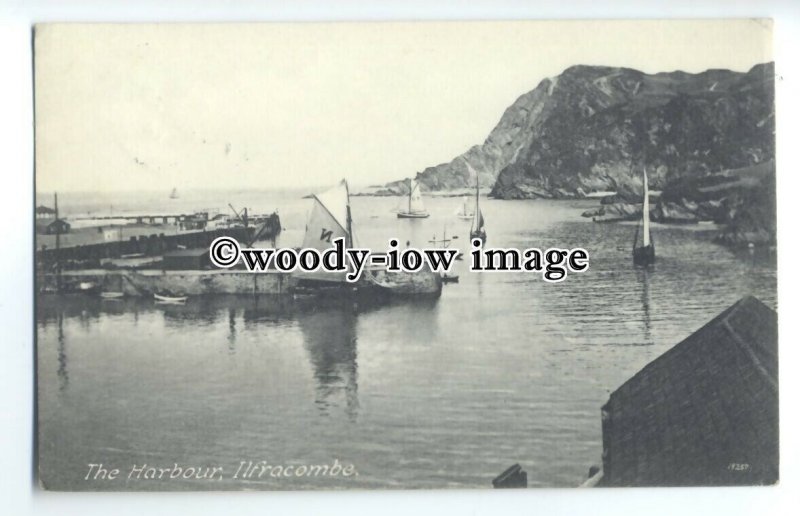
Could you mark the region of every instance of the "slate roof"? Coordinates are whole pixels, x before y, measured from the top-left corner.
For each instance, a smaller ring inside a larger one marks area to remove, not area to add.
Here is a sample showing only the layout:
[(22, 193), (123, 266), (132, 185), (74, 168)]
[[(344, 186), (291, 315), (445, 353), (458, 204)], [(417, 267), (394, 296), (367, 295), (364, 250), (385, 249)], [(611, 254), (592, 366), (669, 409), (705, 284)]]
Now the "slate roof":
[(48, 233), (49, 228), (54, 227), (50, 232), (55, 235), (56, 230), (59, 230), (61, 234), (68, 233), (71, 227), (70, 224), (63, 219), (58, 219), (49, 218), (45, 219), (39, 219), (35, 220), (35, 229), (37, 233)]
[(613, 393), (603, 408), (603, 475), (600, 486), (662, 486), (775, 484), (778, 479), (778, 403), (777, 314), (754, 297), (745, 297), (690, 336), (650, 363)]

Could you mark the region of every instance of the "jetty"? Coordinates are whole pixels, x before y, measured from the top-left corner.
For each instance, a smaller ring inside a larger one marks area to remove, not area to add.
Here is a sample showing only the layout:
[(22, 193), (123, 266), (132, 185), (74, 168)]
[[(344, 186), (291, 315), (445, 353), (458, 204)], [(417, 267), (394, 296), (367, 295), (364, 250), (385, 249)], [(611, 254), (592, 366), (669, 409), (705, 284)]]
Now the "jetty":
[[(391, 272), (377, 266), (365, 268), (359, 282), (351, 283), (346, 280), (347, 271), (290, 271), (273, 268), (253, 273), (241, 261), (228, 268), (219, 268), (210, 260), (209, 247), (213, 241), (222, 236), (233, 238), (246, 248), (261, 240), (272, 240), (273, 248), (282, 228), (277, 212), (265, 217), (259, 225), (252, 225), (245, 209), (242, 216), (234, 210), (239, 223), (191, 231), (159, 232), (156, 226), (134, 227), (129, 226), (82, 228), (84, 235), (56, 233), (56, 246), (52, 248), (41, 242), (51, 235), (37, 235), (37, 288), (39, 292), (92, 294), (102, 296), (154, 297), (181, 299), (191, 296), (222, 295), (272, 295), (353, 297), (372, 298), (384, 296), (399, 297), (439, 297), (442, 289), (442, 277), (430, 270), (408, 273), (403, 271)], [(352, 246), (353, 236), (350, 214), (349, 189), (344, 179), (339, 185), (315, 196), (304, 237), (303, 247), (327, 251), (339, 237)], [(130, 234), (133, 229), (142, 229), (144, 234)], [(92, 240), (85, 240), (87, 228)]]
[(239, 227), (206, 231), (188, 231), (169, 234), (157, 228), (148, 230), (119, 240), (115, 239), (89, 243), (61, 244), (57, 247), (41, 243), (43, 239), (36, 239), (40, 245), (37, 251), (37, 264), (45, 268), (58, 262), (62, 269), (73, 269), (99, 267), (102, 260), (127, 257), (156, 257), (173, 250), (206, 247), (217, 237), (227, 235), (244, 241), (254, 234), (255, 228), (237, 228)]
[(120, 214), (98, 215), (89, 215), (72, 217), (71, 220), (82, 221), (99, 221), (118, 220), (129, 221), (138, 224), (155, 224), (159, 223), (164, 224), (172, 224), (192, 219), (196, 217), (198, 213), (191, 213), (179, 214), (172, 213), (168, 214)]
[(134, 269), (84, 269), (61, 272), (59, 279), (55, 274), (46, 274), (40, 277), (39, 282), (40, 291), (54, 291), (59, 280), (61, 293), (80, 293), (88, 291), (111, 292), (118, 292), (130, 297), (150, 297), (154, 294), (167, 291), (189, 296), (228, 295), (244, 294), (249, 295), (280, 295), (290, 293), (298, 282), (290, 274), (270, 271), (256, 274), (238, 270), (192, 270)]
[(207, 248), (214, 239), (220, 236), (230, 236), (242, 242), (249, 242), (255, 239), (274, 240), (282, 231), (281, 222), (277, 212), (259, 219), (251, 219), (252, 224), (242, 224), (210, 228), (204, 226), (194, 229), (181, 229), (173, 225), (161, 225), (139, 224), (87, 227), (59, 233), (54, 235), (44, 234), (36, 234), (37, 256), (37, 264), (45, 268), (57, 262), (62, 269), (71, 269), (99, 267), (103, 260), (131, 257), (157, 257), (172, 251), (195, 248)]

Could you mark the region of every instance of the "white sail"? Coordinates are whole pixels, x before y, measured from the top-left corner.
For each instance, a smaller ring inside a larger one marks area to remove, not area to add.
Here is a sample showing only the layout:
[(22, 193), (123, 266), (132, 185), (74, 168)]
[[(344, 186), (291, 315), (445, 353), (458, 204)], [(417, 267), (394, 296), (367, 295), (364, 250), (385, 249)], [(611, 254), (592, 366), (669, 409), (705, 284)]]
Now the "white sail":
[[(322, 251), (334, 247), (334, 240), (338, 238), (345, 238), (345, 247), (351, 247), (352, 239), (349, 211), (349, 192), (347, 182), (343, 179), (340, 184), (325, 192), (313, 196), (314, 202), (307, 223), (303, 243), (303, 248), (313, 248)], [(327, 272), (322, 270), (313, 272), (296, 272), (298, 278), (326, 281), (344, 282), (346, 272)]]
[(479, 209), (473, 217), (471, 227), (471, 233), (475, 233), (479, 232), (483, 229), (484, 225), (484, 219), (482, 214)]
[(410, 182), (410, 191), (408, 201), (408, 213), (425, 213), (425, 208), (422, 199), (420, 188), (418, 182), (412, 179)]
[(648, 181), (646, 171), (643, 167), (643, 240), (643, 246), (646, 247), (650, 245), (650, 220), (649, 197)]
[(484, 220), (479, 204), (479, 187), (480, 186), (476, 185), (476, 190), (475, 203), (472, 221), (470, 229), (471, 233), (476, 233), (482, 230), (484, 226)]
[(473, 215), (473, 211), (471, 210), (469, 205), (470, 203), (468, 197), (463, 197), (461, 206), (457, 212), (458, 217), (470, 217)]

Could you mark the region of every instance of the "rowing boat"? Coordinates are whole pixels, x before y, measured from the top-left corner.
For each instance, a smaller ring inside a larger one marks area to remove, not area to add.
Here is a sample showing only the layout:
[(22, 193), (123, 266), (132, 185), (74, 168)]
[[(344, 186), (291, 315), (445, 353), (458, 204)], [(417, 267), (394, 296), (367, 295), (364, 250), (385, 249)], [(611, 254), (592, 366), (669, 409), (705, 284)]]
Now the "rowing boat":
[(154, 292), (154, 298), (157, 302), (168, 303), (184, 303), (188, 298), (188, 296), (174, 296), (160, 295)]

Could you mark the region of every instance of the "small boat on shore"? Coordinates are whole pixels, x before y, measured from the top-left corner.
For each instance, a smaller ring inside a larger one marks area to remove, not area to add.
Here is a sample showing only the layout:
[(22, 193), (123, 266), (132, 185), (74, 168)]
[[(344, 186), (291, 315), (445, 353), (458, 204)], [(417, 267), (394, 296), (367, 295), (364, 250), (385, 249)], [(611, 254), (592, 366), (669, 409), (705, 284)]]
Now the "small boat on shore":
[(407, 207), (403, 210), (397, 212), (397, 218), (417, 219), (429, 217), (429, 213), (425, 209), (422, 199), (419, 183), (415, 180), (411, 178), (410, 183), (410, 189), (407, 201)]
[(187, 302), (188, 296), (163, 295), (158, 294), (154, 292), (154, 298), (156, 302), (165, 303), (182, 303)]
[(652, 241), (650, 230), (649, 198), (648, 181), (646, 171), (643, 167), (643, 198), (642, 219), (641, 223), (642, 231), (642, 240), (641, 245), (638, 245), (639, 225), (637, 224), (636, 232), (634, 238), (632, 253), (634, 266), (645, 267), (652, 265), (655, 261), (655, 247)]
[(105, 292), (100, 292), (100, 297), (104, 299), (118, 299), (123, 297), (126, 295), (122, 292), (116, 291), (109, 291)]
[(443, 272), (442, 275), (442, 282), (446, 284), (447, 283), (458, 283), (459, 281), (459, 277), (457, 274), (453, 273), (449, 273)]

